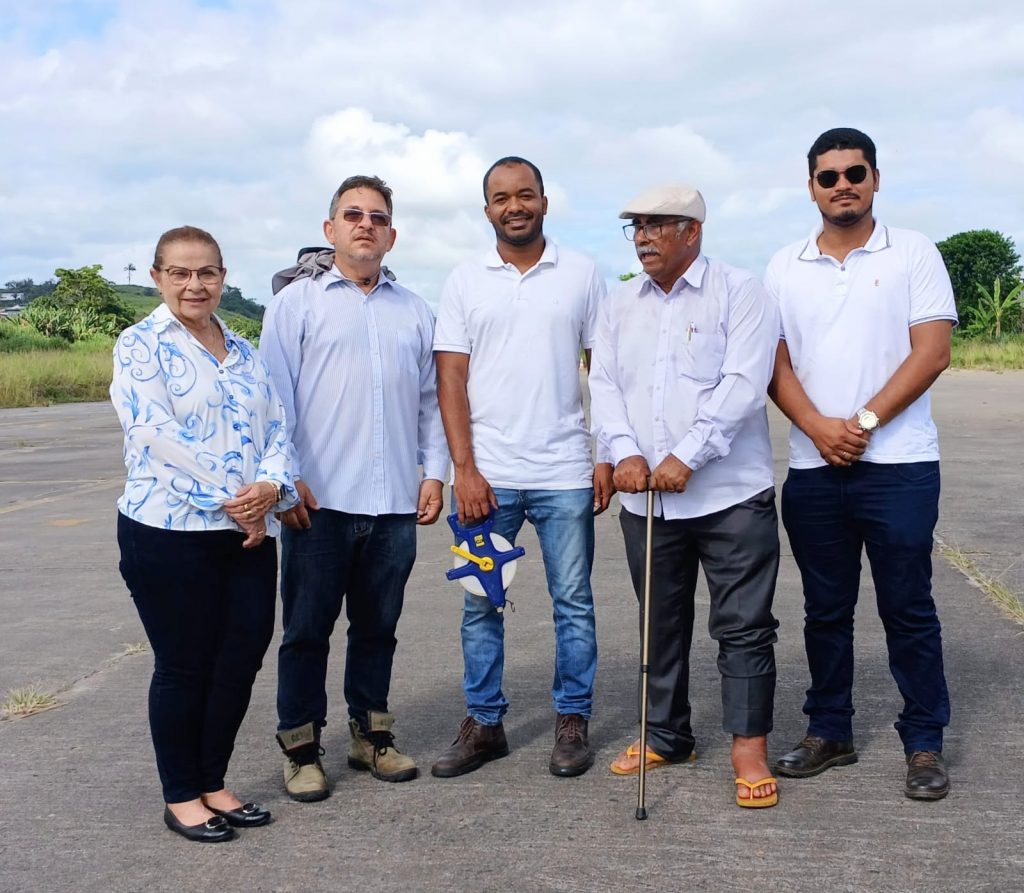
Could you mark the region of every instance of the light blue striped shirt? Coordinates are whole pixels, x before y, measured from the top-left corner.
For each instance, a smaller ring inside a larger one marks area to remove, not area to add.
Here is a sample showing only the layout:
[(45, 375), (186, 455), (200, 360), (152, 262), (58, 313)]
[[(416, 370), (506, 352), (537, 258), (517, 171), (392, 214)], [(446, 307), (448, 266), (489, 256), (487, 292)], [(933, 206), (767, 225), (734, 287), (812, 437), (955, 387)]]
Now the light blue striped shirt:
[(272, 300), (265, 314), (260, 350), (271, 371), (274, 384), (284, 404), (289, 433), (298, 457), (298, 475), (307, 483), (321, 507), (356, 514), (374, 515), (416, 512), (422, 465), (423, 477), (443, 480), (449, 466), (449, 456), (437, 401), (435, 365), (432, 350), (434, 318), (429, 306), (414, 292), (383, 278), (367, 295), (335, 267), (316, 279), (306, 278), (290, 283)]

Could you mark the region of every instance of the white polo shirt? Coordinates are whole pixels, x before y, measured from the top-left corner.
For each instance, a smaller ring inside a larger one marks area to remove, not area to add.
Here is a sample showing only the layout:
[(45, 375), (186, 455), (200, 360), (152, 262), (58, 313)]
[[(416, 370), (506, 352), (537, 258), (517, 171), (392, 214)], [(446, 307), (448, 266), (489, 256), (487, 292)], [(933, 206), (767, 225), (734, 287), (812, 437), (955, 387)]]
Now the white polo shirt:
[(598, 309), (606, 289), (591, 259), (561, 247), (548, 237), (541, 259), (522, 275), (513, 264), (504, 263), (494, 248), (483, 258), (462, 264), (449, 275), (441, 294), (433, 350), (469, 354), (468, 394), (475, 465), (493, 487), (520, 489), (578, 489), (592, 486), (593, 469), (589, 433), (585, 424), (579, 376), (580, 350), (592, 347)]
[[(911, 352), (910, 327), (935, 320), (958, 321), (951, 283), (939, 251), (927, 237), (914, 231), (891, 228), (877, 222), (867, 245), (852, 251), (843, 263), (820, 252), (816, 242), (823, 229), (820, 225), (810, 236), (779, 251), (769, 263), (764, 281), (768, 290), (777, 300), (781, 314), (781, 336), (786, 342), (797, 378), (817, 410), (828, 417), (850, 418), (878, 393)], [(938, 439), (931, 413), (929, 396), (928, 392), (873, 434), (862, 460), (885, 464), (939, 460)], [(809, 468), (826, 465), (812, 441), (794, 425), (790, 434), (790, 467)]]

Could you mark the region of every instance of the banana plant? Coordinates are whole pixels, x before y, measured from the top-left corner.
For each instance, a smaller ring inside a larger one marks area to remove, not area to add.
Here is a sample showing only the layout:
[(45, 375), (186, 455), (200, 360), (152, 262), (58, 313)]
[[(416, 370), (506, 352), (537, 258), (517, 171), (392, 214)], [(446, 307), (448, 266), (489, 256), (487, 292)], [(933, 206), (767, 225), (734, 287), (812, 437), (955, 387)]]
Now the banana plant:
[(967, 329), (968, 333), (997, 339), (1001, 337), (1004, 325), (1017, 317), (1024, 303), (1024, 281), (1020, 282), (1003, 296), (1001, 278), (995, 278), (991, 292), (979, 283), (976, 287), (981, 296), (977, 305), (967, 308), (967, 313), (969, 317)]

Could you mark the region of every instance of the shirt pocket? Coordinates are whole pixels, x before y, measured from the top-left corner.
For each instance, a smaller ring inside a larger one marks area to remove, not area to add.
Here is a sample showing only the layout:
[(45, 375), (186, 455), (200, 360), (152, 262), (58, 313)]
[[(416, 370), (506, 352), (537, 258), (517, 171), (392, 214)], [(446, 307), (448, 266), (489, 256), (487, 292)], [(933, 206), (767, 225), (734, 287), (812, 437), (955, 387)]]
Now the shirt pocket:
[(724, 359), (726, 339), (719, 332), (707, 333), (692, 331), (687, 334), (678, 354), (679, 361), (678, 370), (679, 376), (702, 382), (717, 382), (721, 376), (721, 370)]

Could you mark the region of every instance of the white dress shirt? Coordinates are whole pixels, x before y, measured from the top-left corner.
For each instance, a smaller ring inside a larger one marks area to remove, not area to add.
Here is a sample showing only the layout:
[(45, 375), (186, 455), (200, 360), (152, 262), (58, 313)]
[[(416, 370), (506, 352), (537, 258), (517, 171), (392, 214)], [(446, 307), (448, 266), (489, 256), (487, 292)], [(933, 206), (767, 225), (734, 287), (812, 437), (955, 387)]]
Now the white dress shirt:
[[(766, 409), (766, 390), (772, 373), (779, 329), (776, 306), (754, 275), (700, 255), (667, 294), (646, 274), (625, 282), (610, 294), (599, 317), (590, 383), (594, 429), (616, 464), (633, 455), (643, 455), (652, 471), (671, 453), (694, 471), (684, 493), (659, 493), (657, 513), (667, 519), (699, 517), (736, 505), (773, 485), (773, 470)], [(638, 515), (646, 515), (646, 494), (619, 494), (622, 507)]]
[[(822, 231), (820, 223), (810, 236), (781, 250), (770, 260), (765, 279), (766, 287), (778, 303), (781, 314), (781, 337), (786, 341), (795, 374), (816, 409), (829, 417), (851, 418), (878, 393), (911, 352), (910, 327), (939, 319), (957, 323), (956, 307), (948, 273), (937, 247), (920, 232), (887, 227), (877, 221), (867, 244), (851, 252), (843, 262), (820, 252), (816, 242)], [(873, 433), (861, 460), (885, 464), (939, 460), (938, 436), (930, 411), (930, 397), (927, 391), (899, 415)], [(809, 438), (793, 424), (790, 435), (790, 467), (811, 468), (827, 464)]]
[[(283, 486), (283, 497), (275, 508), (282, 511), (297, 501), (293, 481), (293, 453), (286, 435), (284, 409), (272, 386), (269, 371), (252, 346), (215, 317), (223, 332), (228, 355), (222, 364), (199, 343), (162, 303), (150, 315), (120, 334), (113, 349), (114, 371), (109, 394), (125, 434), (124, 459), (129, 474), (125, 489), (117, 504), (122, 514), (144, 525), (176, 530), (241, 530), (220, 506), (248, 483), (268, 480)], [(280, 528), (272, 513), (266, 516), (268, 536), (275, 536)]]
[(484, 258), (462, 264), (451, 273), (442, 292), (434, 343), (435, 351), (470, 354), (467, 388), (475, 466), (493, 487), (517, 489), (580, 489), (592, 486), (593, 467), (589, 434), (584, 417), (579, 376), (580, 350), (591, 348), (598, 309), (606, 292), (593, 261), (583, 255), (559, 246), (550, 237), (537, 264), (522, 275), (514, 265), (504, 262), (493, 247)]
[(266, 310), (260, 347), (285, 406), (291, 439), (298, 455), (298, 475), (308, 484), (321, 507), (353, 514), (375, 515), (416, 512), (422, 465), (424, 477), (443, 480), (450, 463), (436, 395), (436, 375), (432, 348), (434, 321), (430, 308), (417, 294), (383, 277), (368, 295), (334, 268), (315, 279), (305, 278), (291, 283), (276, 295)]

